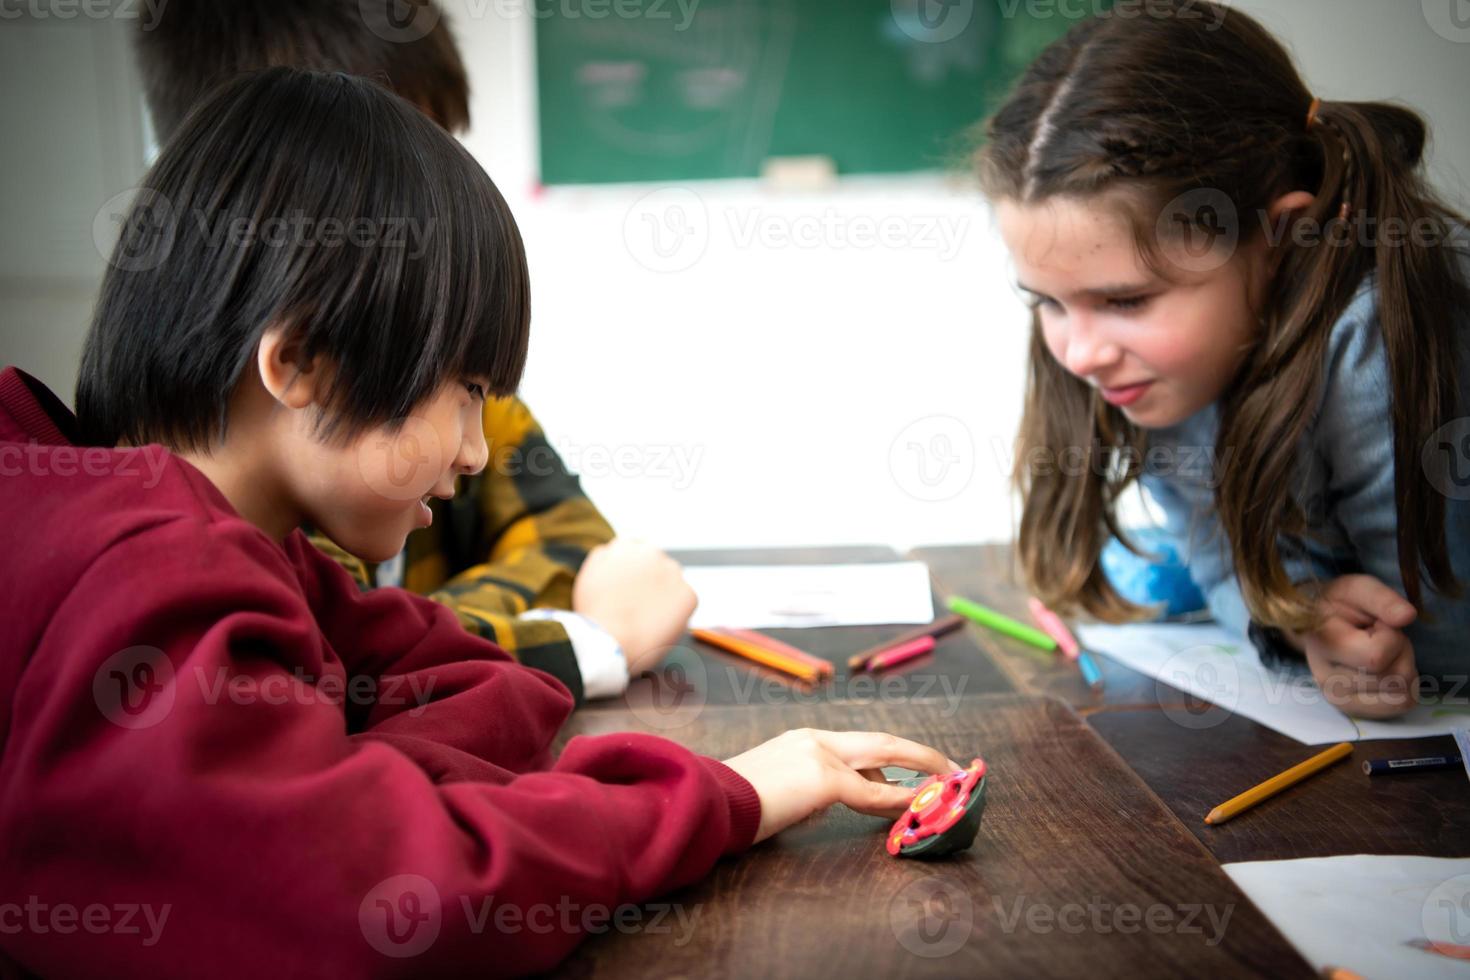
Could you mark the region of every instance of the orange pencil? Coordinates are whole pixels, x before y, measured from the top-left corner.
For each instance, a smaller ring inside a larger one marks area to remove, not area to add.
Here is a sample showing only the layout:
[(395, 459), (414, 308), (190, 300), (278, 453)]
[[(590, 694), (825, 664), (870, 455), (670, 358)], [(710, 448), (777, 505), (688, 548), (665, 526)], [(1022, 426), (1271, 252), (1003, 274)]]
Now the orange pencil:
[(1470, 946), (1425, 939), (1416, 939), (1405, 943), (1410, 947), (1453, 959), (1470, 961)]
[(696, 639), (736, 655), (811, 682), (819, 680), (822, 676), (817, 669), (806, 663), (779, 652), (721, 632), (711, 630), (695, 629), (690, 632)]
[(835, 673), (833, 665), (829, 662), (772, 637), (752, 630), (735, 628), (719, 628), (714, 631), (764, 647), (775, 652), (785, 654), (793, 659), (807, 664), (823, 674), (828, 675)]

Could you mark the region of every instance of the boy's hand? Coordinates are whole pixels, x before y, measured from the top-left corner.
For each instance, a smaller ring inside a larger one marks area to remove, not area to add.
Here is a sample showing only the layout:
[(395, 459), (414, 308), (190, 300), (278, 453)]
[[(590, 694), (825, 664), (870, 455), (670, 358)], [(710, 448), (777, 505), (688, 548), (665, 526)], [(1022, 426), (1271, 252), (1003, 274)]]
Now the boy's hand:
[(964, 768), (935, 749), (885, 733), (841, 732), (800, 729), (789, 731), (724, 762), (753, 785), (761, 802), (761, 817), (755, 841), (759, 841), (837, 802), (862, 813), (896, 819), (913, 800), (913, 789), (887, 783), (880, 769), (885, 766), (900, 766), (934, 775)]
[(1401, 596), (1375, 577), (1365, 575), (1348, 575), (1329, 582), (1319, 597), (1326, 618), (1320, 628), (1310, 633), (1290, 635), (1302, 647), (1314, 676), (1329, 701), (1345, 713), (1366, 718), (1389, 718), (1405, 713), (1414, 705), (1418, 677), (1412, 643), (1401, 630), (1415, 620), (1418, 611)]
[(636, 678), (642, 671), (654, 667), (661, 657), (681, 637), (697, 604), (697, 597), (684, 579), (681, 566), (664, 552), (645, 542), (619, 538), (590, 551), (573, 586), (573, 611), (586, 616), (617, 639), (626, 656), (629, 676)]

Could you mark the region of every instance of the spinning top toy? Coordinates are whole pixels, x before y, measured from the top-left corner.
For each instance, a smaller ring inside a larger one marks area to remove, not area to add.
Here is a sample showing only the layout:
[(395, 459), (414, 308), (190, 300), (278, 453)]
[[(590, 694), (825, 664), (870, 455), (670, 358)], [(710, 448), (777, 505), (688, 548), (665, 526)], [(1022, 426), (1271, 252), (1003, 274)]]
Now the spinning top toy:
[(978, 831), (985, 802), (986, 763), (977, 757), (968, 768), (943, 775), (934, 775), (918, 781), (917, 794), (907, 810), (894, 825), (887, 838), (886, 849), (893, 856), (932, 859), (966, 849), (972, 844)]

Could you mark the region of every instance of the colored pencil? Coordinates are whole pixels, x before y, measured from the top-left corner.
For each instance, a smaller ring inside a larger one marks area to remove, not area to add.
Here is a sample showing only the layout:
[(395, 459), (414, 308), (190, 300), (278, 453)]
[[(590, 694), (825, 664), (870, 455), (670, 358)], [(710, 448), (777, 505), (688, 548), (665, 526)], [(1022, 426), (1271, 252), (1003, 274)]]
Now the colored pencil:
[(1098, 690), (1102, 688), (1104, 682), (1100, 669), (1089, 652), (1081, 649), (1078, 656), (1077, 662), (1082, 673), (1084, 680), (1091, 689)]
[(822, 676), (817, 669), (806, 663), (760, 645), (712, 630), (697, 629), (690, 632), (696, 639), (733, 654), (782, 672), (791, 674), (803, 680), (815, 682)]
[(1057, 650), (1058, 645), (1056, 641), (1045, 633), (972, 601), (958, 596), (948, 599), (948, 607), (951, 611), (964, 616), (980, 624), (1019, 641), (1049, 652)]
[(1470, 946), (1450, 943), (1427, 939), (1418, 939), (1409, 941), (1405, 944), (1413, 948), (1432, 953), (1448, 958), (1465, 961), (1470, 961)]
[(892, 667), (933, 651), (936, 645), (933, 636), (924, 636), (898, 645), (873, 657), (868, 663), (866, 670), (877, 672)]
[(719, 628), (714, 631), (749, 642), (786, 655), (800, 662), (806, 663), (823, 674), (829, 675), (834, 673), (835, 669), (832, 663), (770, 636), (752, 630), (735, 628)]
[(1336, 745), (1238, 795), (1210, 811), (1204, 820), (1207, 824), (1216, 825), (1227, 821), (1272, 796), (1350, 755), (1354, 745), (1348, 741)]
[(1066, 657), (1078, 663), (1085, 682), (1092, 690), (1099, 690), (1103, 685), (1102, 674), (1095, 660), (1088, 651), (1081, 649), (1079, 643), (1060, 617), (1035, 596), (1028, 599), (1028, 608), (1038, 624), (1056, 643)]
[(1407, 772), (1421, 772), (1460, 767), (1462, 759), (1458, 754), (1441, 756), (1432, 756), (1408, 759), (1385, 759), (1365, 760), (1362, 766), (1364, 773), (1371, 776)]
[(847, 664), (849, 671), (862, 671), (871, 658), (918, 639), (931, 637), (937, 640), (963, 626), (966, 618), (951, 613), (930, 624), (905, 632), (891, 639), (875, 645), (849, 657)]
[(1065, 656), (1071, 660), (1077, 660), (1081, 652), (1079, 643), (1059, 616), (1045, 605), (1041, 600), (1031, 596), (1028, 600), (1028, 607), (1033, 617), (1042, 630), (1055, 640)]

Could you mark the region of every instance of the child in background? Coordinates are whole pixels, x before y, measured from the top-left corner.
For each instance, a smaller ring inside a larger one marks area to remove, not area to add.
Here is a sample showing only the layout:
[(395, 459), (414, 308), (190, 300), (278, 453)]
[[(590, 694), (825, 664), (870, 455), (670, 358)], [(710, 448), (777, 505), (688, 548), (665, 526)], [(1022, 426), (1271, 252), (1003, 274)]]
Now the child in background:
[[(467, 629), (494, 642), (520, 661), (555, 675), (578, 700), (621, 695), (631, 677), (654, 665), (685, 630), (696, 601), (676, 561), (649, 544), (613, 536), (613, 530), (584, 493), (523, 401), (510, 393), (484, 400), (482, 425), (491, 456), (483, 473), (456, 478), (454, 498), (428, 500), (433, 523), (410, 534), (402, 552), (367, 565), (320, 533), (311, 540), (350, 570), (361, 586), (399, 585), (449, 606)], [(137, 33), (137, 51), (151, 118), (160, 142), (167, 142), (191, 109), (220, 82), (240, 73), (275, 66), (348, 72), (382, 83), (417, 106), (450, 133), (469, 127), (469, 88), (463, 64), (442, 11), (430, 0), (313, 0), (304, 4), (273, 0), (170, 0), (166, 10)]]
[[(572, 739), (554, 761), (548, 748), (573, 703), (565, 686), (464, 630), (446, 607), (397, 588), (359, 592), (349, 574), (306, 541), (304, 521), (369, 561), (390, 557), (429, 515), (422, 501), (485, 466), (482, 399), (514, 390), (524, 365), (529, 323), (528, 273), (516, 224), (492, 182), (461, 147), (410, 104), (360, 78), (276, 68), (227, 83), (182, 125), (145, 181), (104, 280), (78, 383), (76, 418), (43, 386), (11, 367), (0, 373), (0, 456), (26, 460), (0, 497), (0, 602), (0, 877), (6, 893), (49, 908), (146, 908), (165, 917), (156, 930), (0, 929), (0, 972), (49, 976), (359, 976), (521, 973), (550, 969), (579, 941), (579, 918), (507, 932), (463, 910), (518, 909), (617, 907), (695, 882), (719, 860), (834, 802), (894, 818), (913, 794), (881, 779), (887, 764), (935, 772), (959, 767), (934, 749), (878, 733), (791, 732), (722, 763), (641, 733)], [(419, 249), (402, 248), (408, 226), (422, 236)]]
[[(1405, 107), (1314, 99), (1279, 43), (1242, 12), (1182, 1), (1150, 4), (1143, 16), (1089, 18), (1041, 54), (988, 123), (978, 161), (983, 185), (1035, 310), (1028, 395), (1017, 455), (1017, 481), (1024, 500), (1017, 548), (1031, 586), (1043, 601), (1118, 621), (1141, 612), (1118, 596), (1098, 560), (1116, 525), (1113, 505), (1136, 478), (1151, 492), (1217, 620), (1252, 637), (1267, 657), (1304, 657), (1328, 699), (1348, 713), (1372, 717), (1400, 714), (1414, 704), (1418, 682), (1454, 694), (1465, 678), (1470, 609), (1460, 585), (1470, 572), (1470, 489), (1456, 468), (1470, 465), (1465, 395), (1470, 375), (1470, 234), (1423, 180), (1424, 122)], [(1056, 465), (1080, 449), (1085, 466)]]

